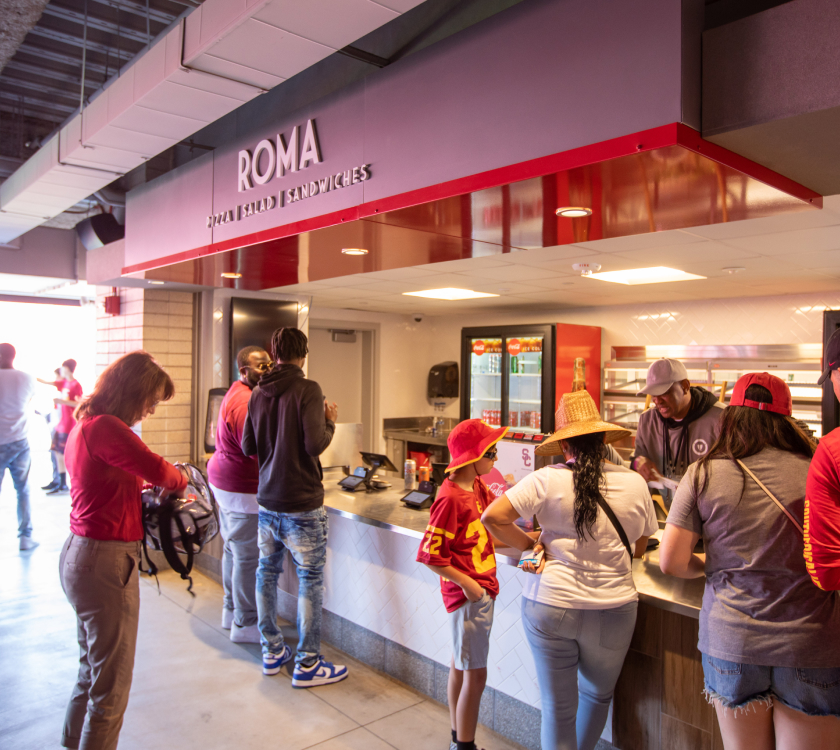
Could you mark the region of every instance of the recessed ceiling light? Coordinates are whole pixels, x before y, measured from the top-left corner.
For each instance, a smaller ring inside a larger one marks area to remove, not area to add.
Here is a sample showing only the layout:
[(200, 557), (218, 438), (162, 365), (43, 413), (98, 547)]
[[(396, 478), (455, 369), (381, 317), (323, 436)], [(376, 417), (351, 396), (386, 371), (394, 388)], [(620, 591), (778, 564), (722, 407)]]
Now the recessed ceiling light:
[(726, 273), (732, 275), (746, 270), (745, 267), (726, 267), (720, 270)]
[(586, 277), (593, 279), (628, 285), (636, 285), (679, 281), (686, 280), (703, 279), (707, 277), (688, 273), (679, 270), (666, 267), (651, 267), (599, 273), (595, 273)]
[(370, 252), (366, 249), (362, 248), (344, 248), (340, 251), (345, 255), (358, 256), (366, 255)]
[(222, 278), (231, 279), (238, 279), (242, 277), (242, 274), (237, 272), (222, 272), (221, 275)]
[(456, 288), (439, 288), (413, 292), (406, 292), (402, 294), (405, 296), (411, 296), (445, 300), (460, 300), (495, 297), (499, 294), (484, 293), (471, 290)]
[(164, 281), (154, 280), (149, 280), (149, 284), (158, 285), (162, 285), (166, 283)]
[(587, 207), (566, 206), (556, 209), (556, 215), (569, 218), (572, 218), (588, 216), (592, 214), (592, 209)]

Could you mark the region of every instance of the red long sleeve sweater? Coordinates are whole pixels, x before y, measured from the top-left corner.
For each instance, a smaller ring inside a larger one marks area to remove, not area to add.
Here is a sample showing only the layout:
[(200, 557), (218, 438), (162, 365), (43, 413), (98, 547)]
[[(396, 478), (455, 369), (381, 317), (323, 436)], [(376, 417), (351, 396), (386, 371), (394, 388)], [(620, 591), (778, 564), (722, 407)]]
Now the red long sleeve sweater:
[(806, 486), (805, 513), (805, 556), (807, 569), (815, 584), (825, 590), (840, 590), (840, 427), (822, 438), (810, 465)]
[(141, 494), (144, 481), (173, 490), (182, 490), (188, 482), (178, 469), (150, 450), (126, 424), (114, 416), (104, 415), (82, 420), (76, 424), (69, 436), (65, 451), (65, 461), (71, 481), (72, 506), (70, 520), (71, 531), (77, 535), (100, 540), (119, 541), (139, 541), (143, 536)]

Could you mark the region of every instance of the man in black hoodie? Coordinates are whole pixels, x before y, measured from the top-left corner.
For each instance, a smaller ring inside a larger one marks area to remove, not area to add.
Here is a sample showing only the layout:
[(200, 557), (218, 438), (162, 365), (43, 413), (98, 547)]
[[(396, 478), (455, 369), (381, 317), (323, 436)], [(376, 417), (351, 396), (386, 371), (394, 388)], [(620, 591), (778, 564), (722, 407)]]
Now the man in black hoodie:
[(294, 687), (305, 688), (337, 682), (347, 677), (347, 666), (328, 663), (319, 652), (327, 540), (327, 514), (324, 506), (323, 474), (318, 456), (330, 445), (335, 429), (337, 406), (327, 404), (319, 385), (305, 378), (302, 368), (308, 353), (308, 340), (304, 333), (294, 328), (280, 328), (273, 333), (271, 346), (275, 369), (263, 377), (251, 394), (241, 442), (242, 452), (248, 456), (257, 456), (259, 464), (259, 536), (260, 558), (257, 574), (257, 610), (263, 657), (263, 674), (276, 675), (293, 654), (277, 625), (277, 583), (286, 549), (291, 553), (299, 578), (297, 627), (299, 638), (292, 683)]

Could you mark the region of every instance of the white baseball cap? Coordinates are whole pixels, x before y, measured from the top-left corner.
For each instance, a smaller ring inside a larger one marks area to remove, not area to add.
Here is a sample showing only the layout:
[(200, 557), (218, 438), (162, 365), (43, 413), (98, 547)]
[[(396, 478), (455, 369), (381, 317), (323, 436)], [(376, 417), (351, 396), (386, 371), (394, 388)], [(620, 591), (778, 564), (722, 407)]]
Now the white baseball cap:
[(647, 395), (658, 396), (662, 395), (668, 391), (674, 383), (689, 379), (685, 366), (679, 360), (662, 358), (651, 364), (647, 372), (645, 388), (641, 389), (640, 393)]

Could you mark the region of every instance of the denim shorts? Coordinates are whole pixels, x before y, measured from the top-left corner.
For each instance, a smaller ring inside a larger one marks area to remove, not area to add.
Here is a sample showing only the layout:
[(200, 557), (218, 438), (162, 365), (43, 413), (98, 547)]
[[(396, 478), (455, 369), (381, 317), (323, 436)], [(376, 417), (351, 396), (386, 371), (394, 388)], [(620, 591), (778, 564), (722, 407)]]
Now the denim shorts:
[(744, 709), (754, 702), (768, 703), (772, 700), (777, 700), (789, 707), (812, 716), (840, 716), (840, 668), (804, 668), (770, 667), (736, 663), (701, 653), (705, 682), (705, 693), (709, 700), (718, 699), (723, 706), (734, 710)]

